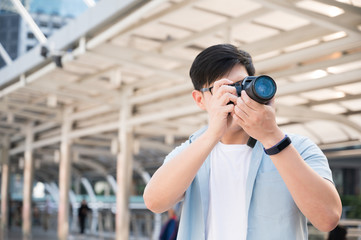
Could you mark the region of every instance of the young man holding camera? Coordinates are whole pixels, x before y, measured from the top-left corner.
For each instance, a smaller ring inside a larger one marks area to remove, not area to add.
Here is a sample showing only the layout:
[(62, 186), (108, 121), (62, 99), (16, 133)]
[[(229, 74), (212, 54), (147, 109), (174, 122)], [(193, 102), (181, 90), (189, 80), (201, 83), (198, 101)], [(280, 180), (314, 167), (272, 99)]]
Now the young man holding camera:
[[(342, 212), (341, 201), (332, 182), (332, 175), (326, 158), (320, 149), (307, 138), (295, 135), (285, 135), (276, 123), (273, 98), (268, 104), (262, 104), (252, 99), (243, 91), (239, 97), (234, 85), (248, 76), (253, 76), (255, 72), (250, 55), (229, 44), (219, 44), (205, 49), (195, 59), (190, 70), (190, 74), (195, 90), (191, 93), (197, 105), (208, 113), (209, 121), (208, 126), (196, 132), (184, 143), (175, 149), (167, 156), (163, 165), (158, 169), (145, 189), (144, 198), (147, 207), (154, 212), (160, 213), (167, 210), (180, 200), (184, 200), (178, 235), (178, 239), (184, 240), (219, 239), (277, 240), (308, 239), (306, 218), (317, 228), (322, 231), (329, 231), (336, 227)], [(258, 140), (255, 144), (248, 144), (250, 138)]]

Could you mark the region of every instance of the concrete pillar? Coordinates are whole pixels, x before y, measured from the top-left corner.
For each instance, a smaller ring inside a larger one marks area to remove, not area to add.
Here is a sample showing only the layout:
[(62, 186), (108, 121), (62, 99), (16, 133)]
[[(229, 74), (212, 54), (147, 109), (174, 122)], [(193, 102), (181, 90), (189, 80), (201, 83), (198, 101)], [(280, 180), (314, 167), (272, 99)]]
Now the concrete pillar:
[(24, 169), (23, 200), (23, 207), (22, 212), (23, 226), (22, 224), (23, 238), (26, 239), (31, 239), (32, 215), (32, 200), (33, 180), (33, 176), (34, 164), (32, 148), (33, 140), (34, 136), (33, 135), (33, 125), (34, 124), (30, 123), (26, 125), (25, 132), (26, 130), (24, 161)]
[(70, 151), (71, 141), (69, 137), (70, 132), (72, 127), (72, 122), (69, 116), (72, 111), (72, 108), (65, 108), (63, 116), (63, 123), (61, 133), (60, 153), (59, 174), (59, 194), (58, 217), (58, 240), (65, 240), (68, 238), (69, 230), (69, 195), (71, 176), (71, 157)]
[(128, 123), (131, 116), (131, 112), (132, 108), (129, 102), (130, 97), (133, 89), (124, 89), (122, 92), (122, 107), (120, 113), (119, 130), (119, 134), (118, 139), (120, 146), (119, 151), (117, 155), (117, 185), (118, 187), (116, 195), (116, 239), (119, 240), (129, 239), (129, 226), (130, 220), (129, 207), (130, 186), (132, 177), (132, 151), (133, 131), (132, 127)]
[(8, 210), (10, 206), (8, 205), (9, 201), (9, 193), (10, 195), (9, 186), (10, 169), (9, 164), (9, 157), (8, 153), (9, 147), (9, 139), (6, 135), (3, 139), (1, 152), (1, 156), (0, 161), (1, 159), (1, 221), (0, 226), (1, 224), (0, 233), (0, 239), (2, 239), (7, 240), (8, 238), (7, 229), (8, 231), (8, 214), (9, 214)]

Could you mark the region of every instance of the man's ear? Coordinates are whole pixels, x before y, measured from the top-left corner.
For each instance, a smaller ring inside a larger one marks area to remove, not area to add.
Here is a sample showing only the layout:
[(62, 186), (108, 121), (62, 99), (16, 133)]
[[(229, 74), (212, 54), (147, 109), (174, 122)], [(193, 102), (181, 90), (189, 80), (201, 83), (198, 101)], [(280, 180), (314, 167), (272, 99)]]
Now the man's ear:
[(192, 96), (194, 100), (199, 107), (204, 110), (206, 110), (204, 103), (204, 97), (203, 93), (197, 90), (193, 90), (192, 92)]

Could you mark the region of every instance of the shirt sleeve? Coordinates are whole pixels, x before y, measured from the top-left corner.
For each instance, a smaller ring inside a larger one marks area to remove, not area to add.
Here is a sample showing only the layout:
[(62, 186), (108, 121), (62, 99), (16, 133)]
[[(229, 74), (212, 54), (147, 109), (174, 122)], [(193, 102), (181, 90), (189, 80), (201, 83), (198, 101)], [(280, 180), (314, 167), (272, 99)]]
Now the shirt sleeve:
[(171, 151), (165, 158), (163, 164), (167, 163), (169, 161), (179, 154), (180, 153), (186, 148), (188, 147), (190, 143), (189, 144), (189, 140), (188, 140), (184, 142), (180, 145)]
[(320, 148), (314, 143), (309, 139), (305, 137), (301, 138), (298, 143), (298, 148), (296, 147), (302, 157), (310, 167), (322, 177), (332, 182), (333, 183), (332, 173), (330, 168), (329, 165), (328, 160)]

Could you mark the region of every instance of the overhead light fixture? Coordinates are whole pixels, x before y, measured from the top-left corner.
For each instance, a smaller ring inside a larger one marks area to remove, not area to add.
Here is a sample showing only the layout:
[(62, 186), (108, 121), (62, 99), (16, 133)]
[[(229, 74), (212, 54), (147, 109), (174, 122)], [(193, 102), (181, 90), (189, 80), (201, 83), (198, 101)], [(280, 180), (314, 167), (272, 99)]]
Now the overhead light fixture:
[(334, 74), (339, 74), (344, 72), (351, 71), (358, 69), (361, 69), (361, 60), (357, 61), (354, 61), (349, 63), (341, 64), (333, 66), (327, 68), (327, 72)]
[(316, 79), (324, 77), (328, 75), (328, 73), (326, 71), (322, 70), (318, 69), (320, 70), (316, 70), (310, 73), (312, 74), (310, 75), (311, 79)]
[(336, 40), (347, 36), (346, 32), (342, 31), (338, 32), (324, 36), (323, 38), (322, 36), (322, 40), (326, 42), (329, 41)]
[(319, 69), (317, 70), (316, 70), (300, 74), (294, 75), (289, 77), (291, 80), (296, 82), (305, 81), (313, 79), (317, 79), (319, 78), (326, 77), (328, 74), (325, 70)]

